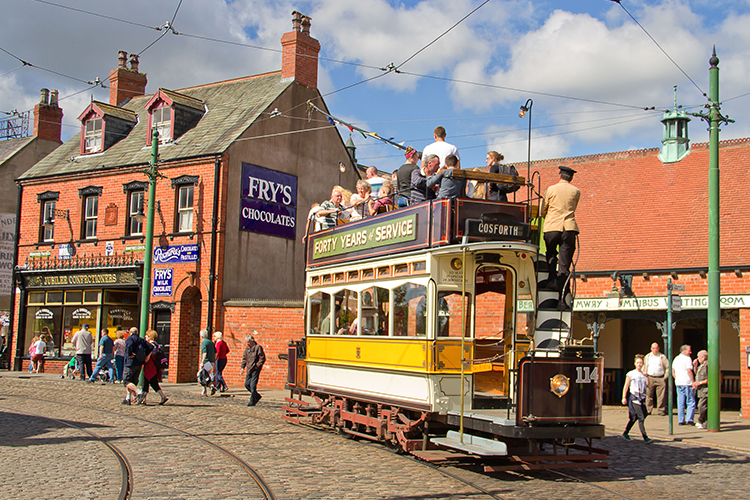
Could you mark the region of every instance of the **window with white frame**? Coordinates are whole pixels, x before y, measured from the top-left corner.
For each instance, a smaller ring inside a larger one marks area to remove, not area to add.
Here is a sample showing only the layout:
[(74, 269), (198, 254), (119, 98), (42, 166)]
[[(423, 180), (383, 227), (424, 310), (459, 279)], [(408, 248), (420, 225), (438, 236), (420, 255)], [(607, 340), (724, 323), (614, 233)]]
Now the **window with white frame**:
[(98, 208), (98, 195), (90, 195), (85, 197), (83, 203), (84, 207), (83, 230), (83, 239), (91, 239), (96, 238), (97, 230)]
[(143, 223), (138, 221), (137, 214), (143, 214), (144, 192), (143, 190), (135, 190), (129, 192), (128, 201), (128, 218), (127, 235), (143, 235)]
[(102, 118), (93, 118), (86, 121), (84, 136), (84, 153), (92, 153), (102, 151)]
[(177, 210), (178, 214), (177, 221), (177, 232), (191, 232), (193, 229), (193, 202), (194, 186), (191, 184), (180, 186), (178, 192), (178, 203)]
[(172, 116), (172, 110), (170, 106), (165, 106), (154, 109), (152, 113), (152, 121), (153, 127), (155, 127), (159, 135), (159, 141), (162, 143), (172, 138), (171, 126), (172, 122), (171, 118)]
[(52, 224), (44, 225), (48, 223), (54, 223), (55, 206), (56, 202), (53, 200), (48, 200), (43, 203), (42, 208), (42, 221), (40, 235), (41, 233), (41, 241), (48, 242), (54, 241), (54, 225)]

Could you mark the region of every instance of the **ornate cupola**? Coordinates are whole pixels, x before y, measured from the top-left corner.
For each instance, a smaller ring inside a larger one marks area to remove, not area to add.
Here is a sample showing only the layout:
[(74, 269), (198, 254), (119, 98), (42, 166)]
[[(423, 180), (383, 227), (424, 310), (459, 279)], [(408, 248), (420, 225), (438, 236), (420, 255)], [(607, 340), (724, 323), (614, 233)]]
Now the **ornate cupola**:
[(688, 117), (687, 113), (678, 107), (676, 94), (678, 86), (674, 86), (674, 108), (670, 111), (665, 111), (661, 121), (664, 125), (662, 142), (663, 146), (658, 156), (662, 163), (672, 163), (680, 161), (689, 154), (690, 150), (688, 131), (688, 124), (691, 119)]

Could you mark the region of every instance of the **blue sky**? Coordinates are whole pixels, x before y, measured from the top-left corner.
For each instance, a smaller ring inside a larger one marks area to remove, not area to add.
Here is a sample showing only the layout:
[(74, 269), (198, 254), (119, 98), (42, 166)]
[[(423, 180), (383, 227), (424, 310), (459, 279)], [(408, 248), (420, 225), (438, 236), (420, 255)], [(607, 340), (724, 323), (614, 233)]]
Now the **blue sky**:
[[(278, 50), (280, 36), (291, 29), (291, 12), (296, 9), (312, 17), (312, 35), (321, 42), (323, 58), (376, 67), (399, 65), (479, 6), (475, 13), (401, 67), (403, 74), (392, 73), (325, 98), (332, 114), (379, 134), (421, 149), (432, 141), (432, 129), (441, 124), (448, 130), (448, 141), (458, 146), (464, 167), (482, 165), (487, 150), (499, 150), (509, 162), (523, 164), (527, 154), (528, 118), (518, 119), (519, 106), (532, 97), (532, 159), (546, 159), (660, 146), (662, 111), (673, 106), (673, 85), (678, 85), (678, 103), (698, 112), (706, 100), (700, 92), (708, 92), (708, 61), (714, 44), (720, 59), (722, 111), (739, 121), (722, 129), (722, 140), (750, 136), (750, 127), (744, 119), (750, 108), (750, 34), (750, 2), (734, 0), (627, 0), (533, 1), (433, 0), (398, 2), (390, 0), (323, 0), (295, 2), (268, 0), (183, 0), (172, 26), (183, 35), (168, 34), (141, 55), (141, 70), (148, 74), (148, 93), (160, 87), (172, 89), (280, 69), (280, 53), (202, 40), (191, 35), (243, 43)], [(122, 21), (155, 27), (171, 20), (180, 0), (131, 0), (121, 3), (92, 0), (0, 0), (0, 47), (37, 67), (24, 67), (6, 52), (0, 52), (0, 111), (32, 109), (42, 87), (60, 90), (64, 115), (64, 140), (75, 134), (81, 125), (75, 120), (91, 98), (107, 101), (109, 91), (38, 69), (44, 68), (82, 80), (105, 79), (117, 62), (117, 51), (140, 52), (163, 33)], [(384, 72), (360, 66), (321, 59), (318, 86), (324, 95)], [(390, 172), (399, 166), (403, 157), (395, 148), (354, 135), (360, 161)], [(693, 142), (707, 142), (706, 126), (694, 118), (689, 132)], [(677, 68), (628, 14), (626, 8), (682, 69)], [(121, 20), (99, 18), (81, 10)]]

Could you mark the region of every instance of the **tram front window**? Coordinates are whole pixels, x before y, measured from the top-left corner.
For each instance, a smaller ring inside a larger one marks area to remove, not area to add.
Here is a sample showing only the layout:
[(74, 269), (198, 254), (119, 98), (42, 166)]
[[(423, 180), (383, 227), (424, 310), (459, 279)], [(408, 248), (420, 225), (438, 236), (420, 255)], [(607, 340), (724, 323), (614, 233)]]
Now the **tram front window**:
[(426, 333), (427, 291), (426, 286), (412, 283), (407, 283), (393, 289), (394, 309), (394, 336), (417, 337), (424, 337)]
[(465, 313), (465, 319), (463, 322), (464, 334), (465, 338), (470, 336), (470, 328), (471, 294), (466, 294), (464, 298), (464, 304), (462, 308), (462, 292), (444, 291), (438, 292), (438, 337), (460, 337), (462, 325), (462, 309)]
[(486, 266), (477, 270), (475, 283), (477, 316), (474, 336), (478, 339), (489, 339), (502, 340), (512, 328), (512, 318), (509, 314), (506, 292), (507, 288), (507, 270), (493, 266)]
[(390, 290), (379, 287), (372, 287), (361, 292), (361, 299), (362, 303), (361, 308), (361, 335), (388, 335), (389, 314), (390, 300)]
[(334, 295), (334, 300), (336, 324), (335, 332), (339, 335), (357, 335), (358, 321), (358, 293), (350, 290), (344, 289)]

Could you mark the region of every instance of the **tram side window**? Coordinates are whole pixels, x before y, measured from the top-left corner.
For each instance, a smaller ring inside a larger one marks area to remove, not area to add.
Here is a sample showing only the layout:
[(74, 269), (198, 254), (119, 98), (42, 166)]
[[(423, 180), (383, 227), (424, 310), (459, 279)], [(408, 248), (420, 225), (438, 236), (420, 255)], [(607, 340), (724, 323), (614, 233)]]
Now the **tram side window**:
[(462, 307), (462, 292), (444, 291), (438, 292), (438, 337), (460, 337), (462, 324), (462, 309), (465, 313), (465, 319), (463, 322), (465, 337), (470, 337), (470, 324), (471, 298), (470, 294), (466, 294), (464, 300), (464, 307)]
[(390, 299), (390, 290), (379, 287), (373, 287), (365, 290), (361, 293), (362, 335), (388, 335)]
[(310, 333), (315, 334), (330, 334), (331, 330), (331, 297), (329, 293), (317, 292), (310, 296), (309, 301)]
[(336, 320), (335, 331), (337, 335), (357, 335), (358, 313), (358, 293), (350, 290), (344, 289), (334, 295), (334, 301), (335, 311), (334, 316)]
[(422, 285), (411, 283), (407, 283), (393, 289), (394, 303), (394, 330), (393, 335), (397, 336), (422, 337), (426, 335), (427, 293), (427, 288)]

